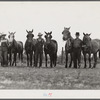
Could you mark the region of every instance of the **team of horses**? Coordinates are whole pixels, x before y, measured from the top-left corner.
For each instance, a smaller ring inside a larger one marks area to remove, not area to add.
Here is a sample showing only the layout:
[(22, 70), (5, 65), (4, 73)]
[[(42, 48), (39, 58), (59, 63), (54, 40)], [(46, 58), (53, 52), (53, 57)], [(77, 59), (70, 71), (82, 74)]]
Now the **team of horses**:
[[(97, 64), (97, 54), (99, 51), (99, 59), (100, 57), (100, 40), (98, 39), (91, 39), (90, 36), (92, 34), (84, 33), (83, 34), (82, 47), (82, 51), (84, 58), (84, 68), (87, 68), (87, 63), (85, 62), (87, 62), (86, 58), (88, 57), (86, 57), (88, 53), (89, 67), (90, 68), (95, 68)], [(73, 38), (71, 35), (71, 32), (68, 30), (70, 30), (70, 26), (69, 28), (64, 28), (63, 33), (62, 31), (63, 36), (63, 40), (66, 41), (67, 41), (65, 45), (65, 50), (66, 58), (66, 62), (65, 66), (66, 68), (69, 67), (70, 68), (72, 64), (73, 60), (73, 50), (72, 46)], [(94, 59), (94, 63), (92, 67), (91, 64), (91, 54), (93, 54)], [(71, 58), (69, 66), (68, 65), (68, 54), (70, 54)]]
[[(33, 66), (37, 67), (37, 55), (39, 52), (40, 51), (44, 51), (45, 57), (45, 61), (46, 61), (45, 65), (47, 68), (47, 55), (49, 55), (50, 59), (50, 67), (55, 67), (56, 65), (57, 60), (57, 56), (58, 46), (57, 41), (52, 39), (52, 32), (45, 32), (45, 40), (44, 45), (44, 50), (42, 49), (43, 47), (42, 48), (41, 44), (38, 44), (37, 39), (34, 39), (33, 28), (32, 31), (30, 31), (26, 30), (27, 33), (26, 38), (27, 38), (24, 46), (22, 41), (16, 41), (15, 38), (15, 32), (9, 32), (8, 41), (9, 45), (8, 50), (8, 63), (9, 61), (8, 65), (13, 66), (17, 66), (16, 62), (19, 57), (19, 61), (20, 59), (21, 63), (23, 63), (23, 50), (25, 47), (25, 52), (27, 56), (27, 66)], [(39, 62), (41, 66), (41, 64), (43, 62)], [(17, 57), (17, 54), (19, 56)]]
[[(33, 29), (30, 31), (26, 30), (27, 33), (26, 38), (27, 38), (24, 46), (22, 41), (16, 41), (15, 38), (15, 32), (9, 32), (8, 41), (9, 41), (8, 56), (8, 61), (10, 66), (14, 66), (15, 65), (16, 67), (17, 54), (18, 56), (18, 57), (22, 64), (23, 60), (23, 48), (25, 48), (25, 52), (27, 56), (27, 66), (33, 66), (37, 67), (37, 56), (36, 56), (39, 50), (40, 51), (44, 51), (45, 57), (45, 65), (47, 68), (47, 55), (49, 55), (50, 59), (50, 67), (54, 67), (56, 66), (57, 58), (58, 44), (56, 40), (52, 39), (52, 31), (50, 32), (44, 32), (45, 34), (45, 40), (44, 45), (44, 49), (42, 49), (42, 46), (37, 44), (37, 39), (34, 39)], [(90, 34), (86, 33), (87, 34), (83, 33), (83, 39), (82, 52), (84, 56), (84, 68), (87, 68), (86, 57), (87, 53), (88, 54), (89, 66), (89, 68), (94, 68), (96, 67), (97, 61), (97, 52), (99, 52), (99, 58), (100, 56), (100, 40), (98, 39), (92, 39), (90, 38)], [(68, 28), (64, 28), (63, 32), (62, 33), (64, 42), (65, 40), (66, 42), (65, 47), (66, 61), (65, 66), (67, 69), (67, 67), (71, 68), (72, 67), (73, 57), (73, 52), (72, 43), (74, 39), (71, 35), (70, 28), (70, 27)], [(94, 62), (93, 67), (91, 65), (91, 54), (93, 54), (94, 58)], [(70, 54), (70, 58), (71, 58), (69, 65), (68, 64), (68, 54)]]

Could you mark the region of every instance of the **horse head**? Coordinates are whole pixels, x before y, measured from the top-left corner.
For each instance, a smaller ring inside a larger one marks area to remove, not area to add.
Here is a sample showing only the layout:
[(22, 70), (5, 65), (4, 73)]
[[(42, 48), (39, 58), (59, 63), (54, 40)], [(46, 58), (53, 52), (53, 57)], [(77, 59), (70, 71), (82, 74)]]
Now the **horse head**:
[(84, 37), (83, 38), (83, 44), (87, 46), (88, 47), (92, 46), (91, 45), (91, 40), (90, 35), (92, 34), (85, 33), (87, 34), (83, 33)]
[(70, 33), (69, 29), (70, 31), (70, 26), (69, 28), (65, 28), (64, 26), (64, 31), (62, 32), (63, 36), (63, 40), (65, 41), (69, 39), (71, 34)]
[(14, 42), (15, 38), (15, 33), (17, 32), (9, 32), (8, 39), (9, 37), (8, 42), (9, 40), (9, 46), (12, 46)]
[(34, 36), (35, 35), (31, 33), (33, 33), (33, 28), (32, 31), (27, 31), (26, 29), (27, 34), (28, 33), (26, 37), (27, 37), (28, 41), (31, 42)]
[(52, 34), (51, 36), (52, 32), (53, 31), (49, 32), (45, 32), (45, 35), (46, 43), (50, 43), (52, 38)]

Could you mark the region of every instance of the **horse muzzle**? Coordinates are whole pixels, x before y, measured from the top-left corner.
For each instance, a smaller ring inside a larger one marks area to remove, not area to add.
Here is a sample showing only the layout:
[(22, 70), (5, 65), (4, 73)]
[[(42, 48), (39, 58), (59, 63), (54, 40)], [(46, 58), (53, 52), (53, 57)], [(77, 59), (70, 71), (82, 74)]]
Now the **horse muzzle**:
[(64, 37), (63, 36), (63, 40), (66, 41), (68, 39)]

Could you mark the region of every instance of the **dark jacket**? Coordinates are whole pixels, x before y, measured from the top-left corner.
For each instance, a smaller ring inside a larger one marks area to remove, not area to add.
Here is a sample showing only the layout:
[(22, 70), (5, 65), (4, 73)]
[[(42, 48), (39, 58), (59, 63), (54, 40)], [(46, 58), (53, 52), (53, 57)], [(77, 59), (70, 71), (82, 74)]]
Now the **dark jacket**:
[(36, 51), (40, 52), (44, 52), (43, 51), (44, 39), (42, 37), (41, 39), (37, 38), (36, 49)]
[(1, 50), (4, 51), (8, 51), (8, 40), (6, 39), (2, 40), (1, 41)]
[(77, 48), (81, 49), (82, 47), (82, 40), (78, 38), (76, 38), (75, 40), (74, 38), (72, 45), (73, 49)]

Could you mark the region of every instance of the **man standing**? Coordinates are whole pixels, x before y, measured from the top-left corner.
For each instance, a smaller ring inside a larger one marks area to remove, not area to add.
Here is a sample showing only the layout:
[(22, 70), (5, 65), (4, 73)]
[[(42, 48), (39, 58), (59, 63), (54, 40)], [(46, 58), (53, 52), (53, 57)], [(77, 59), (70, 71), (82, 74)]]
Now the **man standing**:
[(40, 62), (39, 64), (39, 67), (43, 66), (42, 65), (43, 54), (43, 50), (44, 40), (42, 37), (43, 34), (39, 33), (38, 32), (38, 36), (36, 46), (36, 47), (35, 51), (36, 49), (35, 54), (35, 65), (37, 68), (38, 58)]
[(1, 64), (3, 66), (7, 66), (8, 64), (8, 40), (5, 38), (6, 34), (2, 34), (1, 37), (1, 54), (2, 58), (1, 61), (2, 59)]
[(73, 46), (73, 56), (74, 64), (74, 68), (77, 68), (77, 62), (80, 69), (81, 63), (81, 54), (82, 44), (82, 40), (78, 37), (80, 36), (79, 32), (76, 32), (75, 36), (76, 34), (76, 37), (73, 41), (72, 48)]

